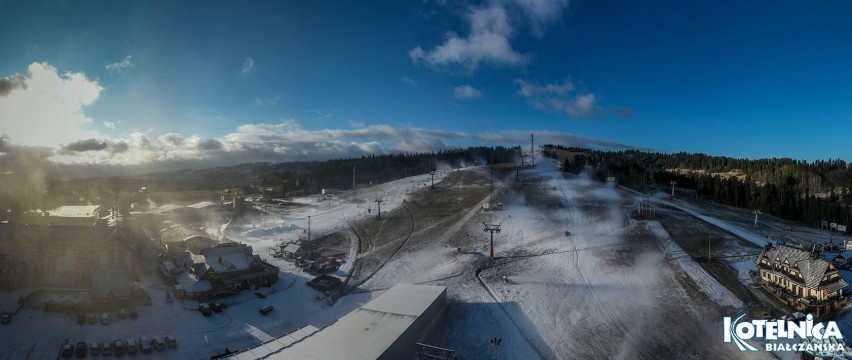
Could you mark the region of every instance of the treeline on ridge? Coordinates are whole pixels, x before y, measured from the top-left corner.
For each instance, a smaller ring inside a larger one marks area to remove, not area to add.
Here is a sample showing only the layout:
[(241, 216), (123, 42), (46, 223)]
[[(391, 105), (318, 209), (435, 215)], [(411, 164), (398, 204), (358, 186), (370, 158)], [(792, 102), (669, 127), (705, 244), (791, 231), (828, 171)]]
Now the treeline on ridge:
[(634, 150), (608, 151), (564, 147), (559, 145), (545, 145), (544, 152), (548, 156), (560, 159), (564, 171), (576, 173), (586, 170), (596, 179), (603, 180), (613, 175), (620, 184), (645, 192), (656, 186), (665, 187), (677, 180), (677, 188), (693, 189), (699, 197), (721, 204), (743, 208), (754, 209), (782, 218), (802, 222), (817, 228), (822, 220), (849, 226), (852, 174), (848, 163), (842, 160), (819, 160), (811, 162), (786, 158), (776, 158), (751, 160), (682, 152), (670, 154)]

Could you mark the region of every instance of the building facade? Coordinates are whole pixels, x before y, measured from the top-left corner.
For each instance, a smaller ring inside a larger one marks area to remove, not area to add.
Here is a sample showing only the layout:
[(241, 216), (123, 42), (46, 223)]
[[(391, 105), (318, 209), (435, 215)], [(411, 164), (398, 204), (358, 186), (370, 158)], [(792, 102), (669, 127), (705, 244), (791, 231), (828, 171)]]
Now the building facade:
[(836, 312), (844, 307), (848, 301), (843, 291), (849, 284), (841, 278), (835, 264), (808, 251), (785, 245), (776, 245), (768, 244), (761, 252), (757, 259), (758, 281), (765, 289), (794, 309), (812, 314), (817, 317)]
[(0, 226), (0, 288), (9, 289), (37, 286), (90, 287), (93, 273), (114, 272), (129, 272), (135, 269), (134, 259), (130, 251), (129, 233), (120, 228), (104, 225), (90, 226), (10, 224), (3, 222)]

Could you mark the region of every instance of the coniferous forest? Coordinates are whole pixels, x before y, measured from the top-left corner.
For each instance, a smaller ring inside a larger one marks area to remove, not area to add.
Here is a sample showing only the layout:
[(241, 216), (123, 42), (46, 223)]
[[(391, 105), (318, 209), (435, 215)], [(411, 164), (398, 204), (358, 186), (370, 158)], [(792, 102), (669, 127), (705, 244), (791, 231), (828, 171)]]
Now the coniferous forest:
[(835, 222), (841, 225), (850, 225), (850, 206), (852, 183), (852, 171), (844, 160), (819, 160), (811, 162), (786, 158), (776, 158), (751, 160), (680, 152), (669, 154), (633, 150), (615, 151), (604, 151), (581, 148), (569, 148), (557, 145), (545, 145), (545, 155), (562, 160), (563, 171), (576, 174), (586, 170), (593, 177), (602, 181), (613, 175), (620, 184), (642, 191), (661, 190), (667, 188), (672, 180), (677, 182), (677, 188), (693, 190), (700, 198), (726, 205), (757, 210), (785, 219), (797, 221), (819, 228), (821, 221)]

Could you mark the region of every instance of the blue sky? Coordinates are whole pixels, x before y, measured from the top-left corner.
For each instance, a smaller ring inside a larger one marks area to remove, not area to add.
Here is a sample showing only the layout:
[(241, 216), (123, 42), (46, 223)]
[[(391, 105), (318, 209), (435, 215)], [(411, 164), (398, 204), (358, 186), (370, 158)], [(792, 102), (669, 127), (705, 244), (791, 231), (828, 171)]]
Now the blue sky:
[(262, 160), (282, 161), (348, 156), (395, 151), (426, 151), (463, 145), (505, 145), (526, 143), (532, 130), (542, 142), (615, 148), (634, 147), (669, 152), (686, 151), (747, 158), (789, 157), (807, 160), (848, 157), (852, 150), (845, 131), (852, 122), (852, 45), (852, 4), (844, 2), (740, 2), (497, 0), (477, 2), (421, 1), (267, 1), (24, 2), (0, 1), (0, 132), (16, 147), (49, 149), (54, 161), (117, 164), (151, 164), (187, 161), (222, 163)]

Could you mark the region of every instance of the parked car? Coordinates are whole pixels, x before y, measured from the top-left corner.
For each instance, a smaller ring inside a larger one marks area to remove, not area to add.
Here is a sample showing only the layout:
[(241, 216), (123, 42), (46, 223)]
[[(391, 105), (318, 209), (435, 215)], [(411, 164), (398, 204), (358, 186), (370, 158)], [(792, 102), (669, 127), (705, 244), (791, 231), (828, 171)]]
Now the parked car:
[(126, 319), (128, 315), (128, 312), (126, 308), (121, 308), (120, 310), (119, 308), (118, 317), (121, 319)]
[(221, 312), (223, 309), (222, 303), (216, 302), (211, 302), (210, 304), (210, 308), (215, 312)]
[(115, 340), (113, 343), (113, 351), (115, 356), (120, 356), (124, 354), (126, 346), (122, 340)]
[(175, 337), (172, 335), (166, 335), (164, 339), (165, 342), (168, 348), (174, 348), (178, 345), (177, 344)]
[(107, 342), (105, 342), (101, 344), (101, 355), (106, 356), (110, 356), (112, 355), (112, 351), (111, 344)]
[(90, 355), (95, 356), (101, 355), (100, 354), (101, 350), (100, 348), (100, 344), (94, 342), (90, 344), (89, 351)]
[(134, 308), (129, 308), (128, 311), (129, 316), (131, 319), (135, 319), (138, 318), (138, 313), (136, 309)]
[(144, 336), (140, 336), (139, 339), (139, 344), (141, 352), (146, 354), (151, 352), (151, 346), (148, 338)]
[(64, 344), (61, 351), (61, 356), (65, 358), (69, 358), (73, 355), (74, 351), (74, 345), (70, 344)]
[(272, 311), (273, 310), (273, 306), (269, 305), (266, 305), (259, 310), (260, 314), (265, 315)]
[(155, 336), (151, 338), (151, 346), (157, 351), (164, 351), (166, 347), (164, 342), (161, 337)]
[(104, 325), (109, 325), (110, 323), (110, 317), (108, 313), (103, 313), (101, 319), (101, 324)]
[(85, 313), (79, 312), (81, 313), (77, 313), (77, 321), (76, 319), (77, 324), (85, 324), (86, 322), (86, 317)]
[(256, 297), (261, 298), (265, 298), (267, 297), (263, 294), (259, 292), (255, 292)]
[(0, 323), (5, 324), (9, 324), (11, 320), (11, 314), (7, 313), (0, 313)]
[(76, 344), (76, 358), (80, 359), (85, 357), (87, 354), (87, 345), (86, 343), (81, 341)]
[(96, 318), (94, 313), (88, 313), (87, 316), (87, 323), (89, 324), (93, 324), (96, 322)]
[(209, 316), (212, 312), (210, 306), (206, 303), (199, 303), (198, 308), (201, 313), (205, 316)]
[(138, 349), (137, 340), (133, 339), (129, 339), (125, 344), (126, 344), (126, 349), (128, 354), (136, 354)]

